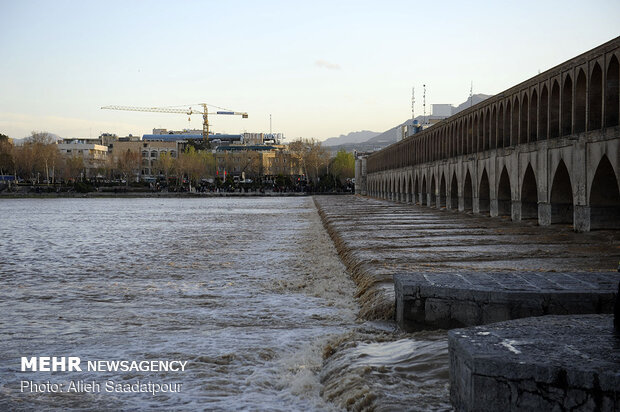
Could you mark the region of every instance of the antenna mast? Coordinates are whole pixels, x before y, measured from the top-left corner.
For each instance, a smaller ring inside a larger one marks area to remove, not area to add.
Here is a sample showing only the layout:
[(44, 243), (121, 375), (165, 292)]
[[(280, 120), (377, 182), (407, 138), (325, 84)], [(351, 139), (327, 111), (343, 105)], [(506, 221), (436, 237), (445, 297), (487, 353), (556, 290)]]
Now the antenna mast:
[(426, 87), (424, 83), (423, 88), (423, 124), (426, 124)]
[(412, 97), (411, 104), (412, 118), (412, 122), (415, 118), (414, 110), (415, 98), (415, 87), (412, 87)]

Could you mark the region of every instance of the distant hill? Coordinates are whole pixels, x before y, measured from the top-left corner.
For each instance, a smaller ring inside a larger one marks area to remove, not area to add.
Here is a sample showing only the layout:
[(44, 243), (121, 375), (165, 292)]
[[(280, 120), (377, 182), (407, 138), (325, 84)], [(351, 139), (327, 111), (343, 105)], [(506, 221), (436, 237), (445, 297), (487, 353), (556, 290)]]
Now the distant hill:
[(362, 130), (364, 131), (352, 132), (346, 135), (341, 135), (338, 137), (334, 137), (326, 139), (322, 143), (323, 146), (335, 146), (348, 144), (361, 143), (366, 141), (380, 134), (379, 132), (374, 132), (366, 130)]
[[(404, 122), (382, 133), (375, 133), (375, 135), (365, 141), (359, 142), (342, 143), (332, 140), (332, 142), (338, 142), (329, 145), (328, 149), (331, 151), (336, 151), (343, 149), (350, 151), (356, 150), (359, 151), (371, 151), (380, 149), (398, 141), (401, 133), (401, 128), (404, 124), (409, 126), (413, 124), (413, 120), (409, 119)], [(453, 108), (453, 115), (472, 106), (478, 104), (492, 95), (478, 94), (474, 94), (472, 98)], [(426, 115), (427, 120), (440, 119), (444, 117)], [(420, 124), (424, 121), (424, 116), (418, 116), (415, 118)]]
[(453, 115), (472, 106), (477, 104), (490, 97), (492, 97), (492, 95), (479, 94), (474, 94), (470, 100), (468, 97), (468, 100), (453, 109)]

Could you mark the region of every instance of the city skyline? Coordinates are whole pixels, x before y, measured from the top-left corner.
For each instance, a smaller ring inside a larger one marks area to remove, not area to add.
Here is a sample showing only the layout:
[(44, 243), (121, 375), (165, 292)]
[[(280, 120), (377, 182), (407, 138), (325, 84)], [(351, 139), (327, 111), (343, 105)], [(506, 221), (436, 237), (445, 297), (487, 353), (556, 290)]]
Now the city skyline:
[(249, 113), (249, 118), (214, 116), (209, 119), (214, 133), (269, 132), (271, 114), (274, 132), (284, 133), (290, 140), (299, 137), (324, 139), (361, 130), (383, 132), (411, 117), (411, 87), (416, 87), (416, 115), (422, 114), (422, 84), (426, 84), (426, 113), (430, 113), (431, 104), (459, 104), (467, 99), (472, 81), (474, 93), (495, 94), (618, 36), (617, 26), (620, 4), (607, 0), (588, 4), (575, 2), (520, 2), (514, 5), (448, 2), (429, 4), (394, 1), (381, 3), (355, 2), (292, 4), (280, 1), (226, 4), (210, 2), (87, 2), (75, 4), (67, 1), (0, 1), (0, 50), (5, 58), (0, 66), (0, 132), (19, 139), (35, 131), (47, 131), (65, 137), (94, 137), (103, 132), (142, 135), (156, 128), (201, 128), (202, 117), (172, 114), (107, 111), (99, 108), (108, 105), (182, 107), (203, 102)]

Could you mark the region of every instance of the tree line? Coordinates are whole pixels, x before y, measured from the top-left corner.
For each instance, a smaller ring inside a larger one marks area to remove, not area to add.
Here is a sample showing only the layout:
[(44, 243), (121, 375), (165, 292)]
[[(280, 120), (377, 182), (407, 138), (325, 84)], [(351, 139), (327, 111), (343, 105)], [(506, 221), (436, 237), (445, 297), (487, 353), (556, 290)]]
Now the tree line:
[[(53, 135), (46, 132), (34, 132), (20, 145), (14, 145), (9, 142), (8, 136), (0, 134), (0, 175), (10, 175), (33, 184), (49, 184), (73, 182), (89, 179), (122, 179), (127, 184), (138, 176), (143, 167), (141, 154), (136, 151), (128, 151), (109, 156), (91, 170), (91, 176), (87, 175), (83, 156), (76, 155), (64, 155), (59, 152)], [(150, 174), (164, 177), (167, 184), (172, 177), (177, 182), (185, 182), (196, 185), (203, 179), (218, 178), (218, 168), (222, 168), (230, 173), (234, 170), (244, 173), (247, 178), (260, 179), (265, 172), (260, 153), (253, 151), (243, 152), (243, 156), (234, 156), (226, 152), (216, 155), (210, 151), (200, 150), (190, 145), (179, 156), (174, 157), (169, 153), (162, 153), (152, 169)], [(319, 142), (313, 139), (298, 139), (288, 145), (288, 151), (292, 154), (291, 158), (302, 171), (308, 182), (316, 183), (330, 175), (332, 180), (341, 182), (354, 176), (354, 159), (352, 154), (344, 151), (339, 152), (331, 159), (329, 153)]]

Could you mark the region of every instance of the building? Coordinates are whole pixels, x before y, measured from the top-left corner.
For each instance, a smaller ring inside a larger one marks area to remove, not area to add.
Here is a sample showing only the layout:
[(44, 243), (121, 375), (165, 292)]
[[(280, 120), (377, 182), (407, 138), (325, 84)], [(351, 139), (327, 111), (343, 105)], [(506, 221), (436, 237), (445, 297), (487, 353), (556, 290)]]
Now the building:
[(100, 139), (78, 138), (73, 139), (64, 139), (58, 142), (57, 147), (60, 153), (67, 157), (81, 157), (83, 160), (84, 168), (86, 177), (97, 177), (98, 171), (105, 167), (108, 157), (108, 147), (101, 144)]
[(127, 152), (136, 154), (136, 158), (139, 158), (139, 165), (136, 165), (136, 171), (142, 176), (151, 176), (159, 174), (158, 164), (162, 155), (168, 154), (170, 158), (176, 159), (184, 151), (186, 143), (185, 141), (121, 141), (119, 140), (109, 145), (110, 155), (115, 165), (121, 158), (122, 154)]
[(215, 150), (216, 170), (218, 176), (243, 176), (247, 178), (258, 176), (271, 177), (279, 175), (292, 176), (300, 176), (302, 173), (300, 163), (296, 155), (286, 150), (286, 146), (280, 145), (232, 145), (228, 146), (220, 146)]

